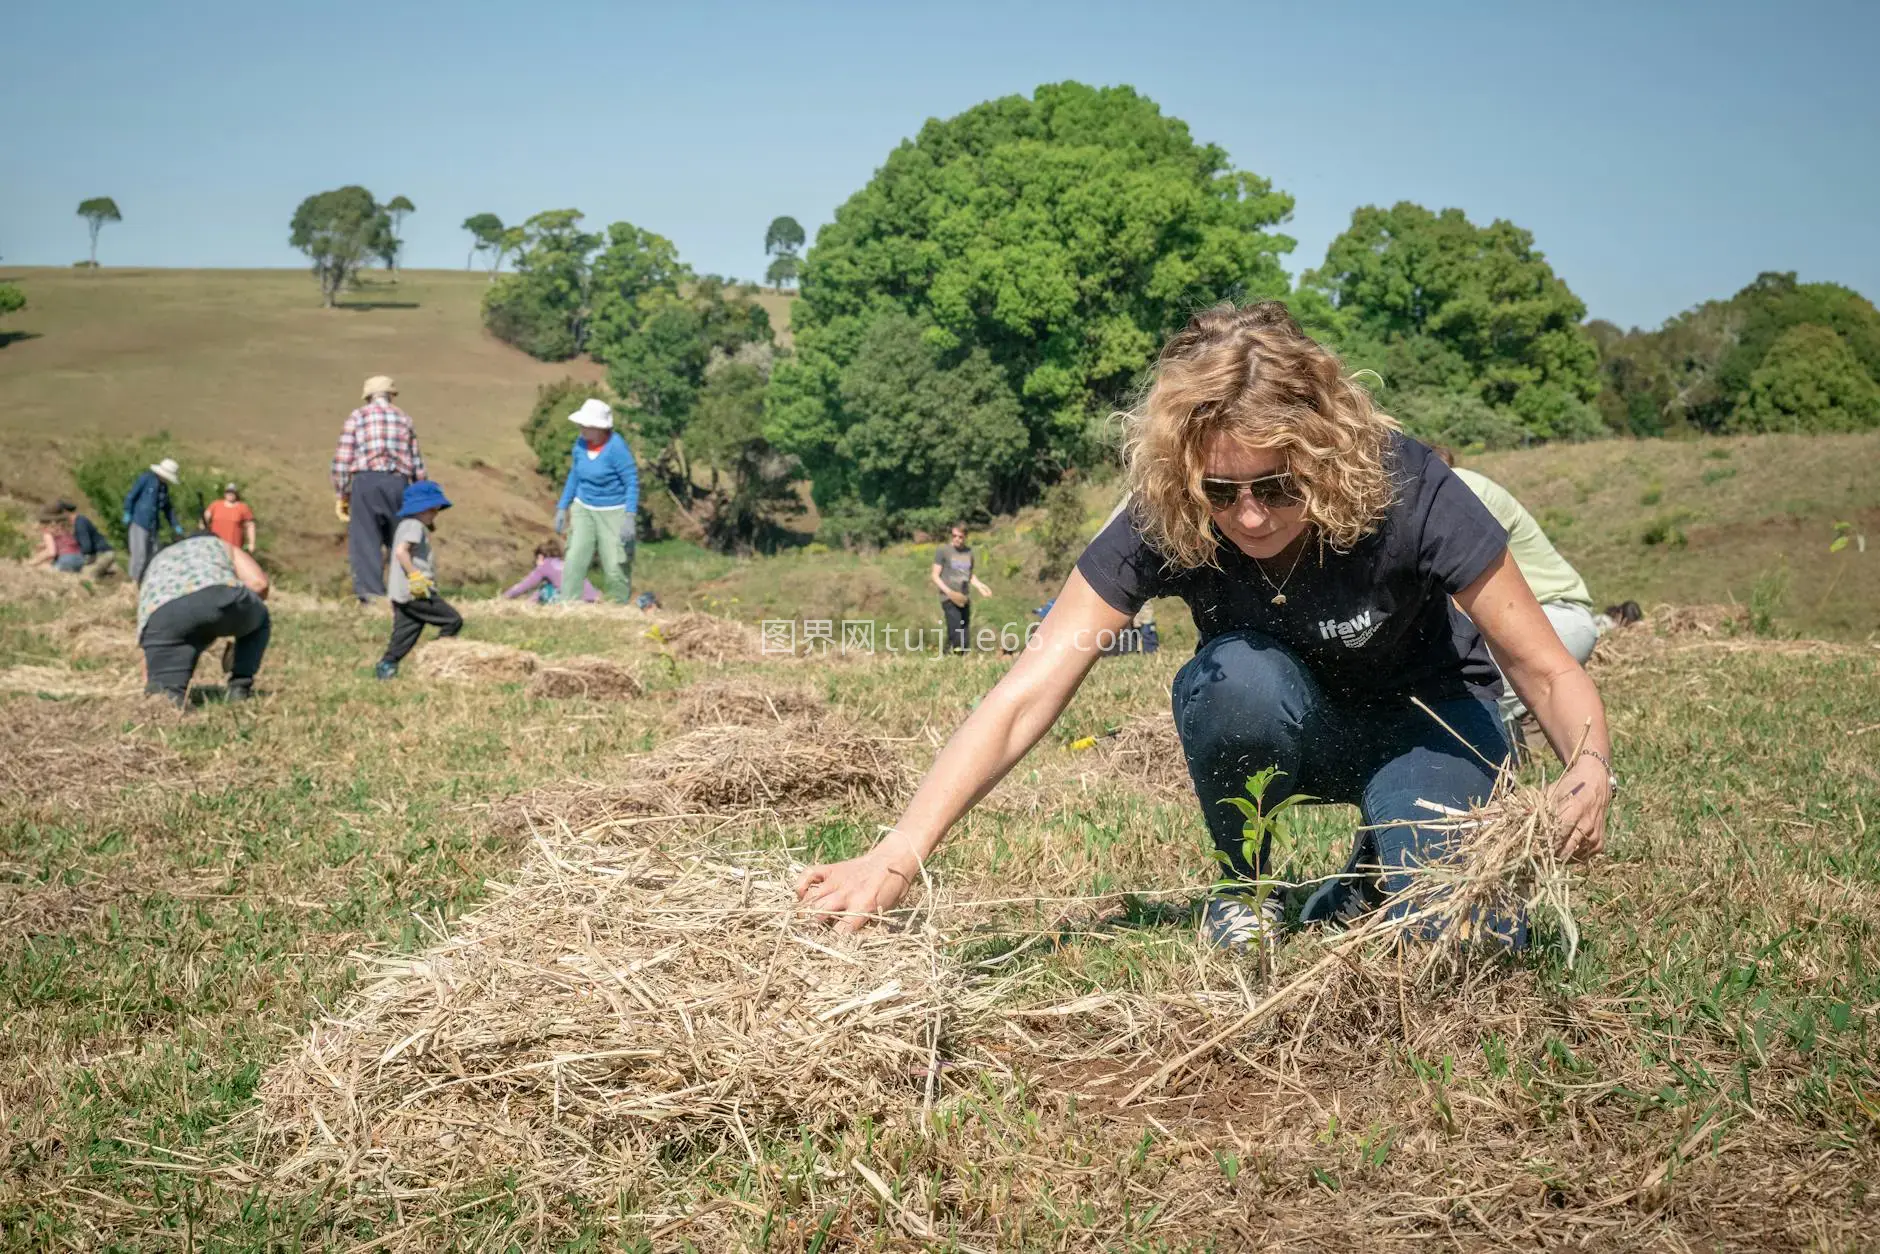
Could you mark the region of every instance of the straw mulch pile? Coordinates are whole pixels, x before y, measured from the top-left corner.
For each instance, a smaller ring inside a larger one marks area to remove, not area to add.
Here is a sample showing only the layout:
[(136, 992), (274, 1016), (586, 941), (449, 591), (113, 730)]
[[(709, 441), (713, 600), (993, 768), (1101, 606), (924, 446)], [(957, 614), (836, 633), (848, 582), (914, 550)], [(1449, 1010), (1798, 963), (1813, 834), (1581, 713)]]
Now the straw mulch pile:
[(631, 700), (643, 695), (645, 688), (636, 671), (623, 664), (601, 657), (573, 657), (565, 659), (540, 660), (530, 679), (527, 691), (532, 696), (544, 698), (582, 698), (600, 700)]
[(760, 631), (748, 624), (700, 612), (686, 612), (671, 618), (660, 618), (648, 631), (649, 638), (676, 659), (720, 662), (762, 658)]
[(877, 930), (843, 940), (798, 918), (788, 865), (772, 854), (726, 855), (700, 844), (586, 841), (560, 825), (541, 834), (520, 873), (444, 940), (416, 958), (361, 958), (372, 978), (338, 1013), (315, 1024), (303, 1048), (267, 1076), (261, 1089), (260, 1134), (274, 1149), (274, 1182), (386, 1193), (420, 1209), (451, 1186), (510, 1172), (529, 1189), (582, 1190), (597, 1198), (629, 1186), (649, 1201), (661, 1199), (661, 1151), (719, 1147), (741, 1158), (751, 1136), (814, 1134), (874, 1112), (917, 1108), (936, 1075), (942, 1036), (964, 995), (964, 980), (938, 955), (931, 932)]
[(775, 688), (747, 680), (723, 679), (695, 683), (674, 692), (675, 717), (686, 726), (738, 724), (773, 727), (796, 719), (820, 715), (826, 709), (822, 695), (808, 688)]
[(506, 683), (527, 681), (541, 663), (540, 656), (530, 651), (504, 645), (455, 637), (434, 640), (417, 651), (410, 661), (411, 673), (421, 678), (478, 683)]
[(606, 826), (635, 826), (654, 818), (763, 819), (806, 814), (837, 804), (876, 813), (894, 804), (912, 788), (913, 774), (896, 744), (837, 723), (797, 724), (788, 727), (732, 725), (707, 726), (667, 741), (655, 751), (630, 757), (606, 780), (568, 782), (495, 807), (498, 823), (512, 830), (523, 830), (558, 821), (589, 835)]
[(39, 694), (56, 697), (95, 696), (127, 696), (141, 692), (143, 682), (136, 672), (126, 669), (78, 671), (65, 666), (27, 665), (0, 669), (0, 692)]

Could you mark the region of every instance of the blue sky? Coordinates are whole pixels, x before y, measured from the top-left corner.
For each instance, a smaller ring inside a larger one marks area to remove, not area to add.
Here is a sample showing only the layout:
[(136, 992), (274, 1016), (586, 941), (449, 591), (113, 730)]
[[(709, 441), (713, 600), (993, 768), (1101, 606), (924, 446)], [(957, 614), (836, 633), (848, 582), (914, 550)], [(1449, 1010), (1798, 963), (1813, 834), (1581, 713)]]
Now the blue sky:
[(462, 266), (466, 215), (488, 209), (513, 222), (543, 208), (580, 207), (596, 225), (622, 218), (671, 237), (694, 266), (739, 277), (762, 273), (762, 230), (775, 213), (793, 213), (812, 233), (924, 119), (1059, 79), (1133, 86), (1296, 198), (1294, 273), (1318, 263), (1355, 206), (1407, 199), (1522, 224), (1598, 317), (1646, 326), (1774, 268), (1845, 283), (1880, 298), (1880, 252), (1871, 229), (1880, 203), (1880, 4), (1503, 3), (1127, 4), (1101, 2), (888, 4), (361, 3), (47, 3), (17, 0), (0, 10), (0, 255), (17, 264), (66, 264), (86, 253), (78, 200), (108, 193), (126, 214), (100, 241), (106, 265), (294, 266), (286, 225), (301, 196), (348, 182), (411, 198), (420, 210), (406, 225), (408, 266)]

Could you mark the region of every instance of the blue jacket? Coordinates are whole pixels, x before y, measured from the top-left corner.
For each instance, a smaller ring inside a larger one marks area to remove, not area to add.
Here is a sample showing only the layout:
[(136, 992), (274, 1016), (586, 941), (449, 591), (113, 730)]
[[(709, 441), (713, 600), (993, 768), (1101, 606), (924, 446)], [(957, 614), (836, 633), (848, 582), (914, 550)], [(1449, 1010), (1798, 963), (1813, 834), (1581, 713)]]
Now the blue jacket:
[(154, 535), (158, 531), (158, 518), (166, 518), (173, 533), (179, 536), (183, 533), (175, 515), (167, 484), (152, 471), (147, 470), (138, 477), (124, 500), (123, 519), (126, 525), (138, 525)]
[(624, 439), (617, 432), (612, 434), (597, 457), (590, 458), (582, 440), (577, 436), (572, 449), (572, 465), (559, 504), (559, 509), (567, 509), (577, 497), (586, 505), (595, 508), (610, 508), (624, 505), (630, 513), (637, 513), (639, 490), (636, 460)]

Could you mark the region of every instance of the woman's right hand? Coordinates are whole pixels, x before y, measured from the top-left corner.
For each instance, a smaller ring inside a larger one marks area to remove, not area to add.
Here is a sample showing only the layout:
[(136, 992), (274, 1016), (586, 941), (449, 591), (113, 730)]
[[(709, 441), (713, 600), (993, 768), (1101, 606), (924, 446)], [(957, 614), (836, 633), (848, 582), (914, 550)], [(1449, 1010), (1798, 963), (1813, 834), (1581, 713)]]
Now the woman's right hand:
[(904, 895), (918, 866), (911, 872), (898, 865), (890, 856), (878, 850), (845, 861), (809, 867), (798, 878), (794, 887), (803, 908), (820, 921), (832, 923), (838, 933), (853, 933), (893, 908)]
[(568, 522), (568, 511), (564, 509), (557, 509), (553, 519), (553, 530), (555, 534), (560, 535), (564, 533)]

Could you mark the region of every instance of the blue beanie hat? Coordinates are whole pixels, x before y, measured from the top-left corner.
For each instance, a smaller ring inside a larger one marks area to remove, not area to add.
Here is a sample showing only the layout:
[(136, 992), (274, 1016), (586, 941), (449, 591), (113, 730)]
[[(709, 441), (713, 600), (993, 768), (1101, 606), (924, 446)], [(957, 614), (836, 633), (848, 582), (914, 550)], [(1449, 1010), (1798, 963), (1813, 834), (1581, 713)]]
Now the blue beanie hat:
[(400, 517), (411, 517), (432, 508), (451, 508), (451, 503), (437, 484), (429, 479), (407, 484), (403, 494)]

